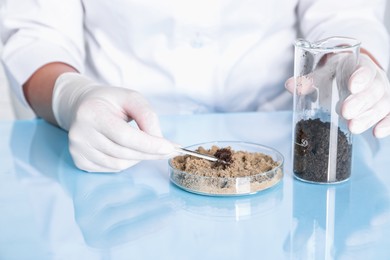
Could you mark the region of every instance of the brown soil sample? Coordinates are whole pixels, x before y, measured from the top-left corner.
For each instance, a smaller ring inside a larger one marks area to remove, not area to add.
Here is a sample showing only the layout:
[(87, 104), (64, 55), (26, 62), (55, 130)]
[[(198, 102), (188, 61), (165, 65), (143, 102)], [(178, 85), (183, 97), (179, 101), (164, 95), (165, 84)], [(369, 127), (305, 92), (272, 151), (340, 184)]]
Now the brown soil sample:
[[(261, 153), (254, 153), (242, 151), (233, 151), (231, 147), (221, 148), (213, 145), (211, 149), (198, 148), (197, 152), (214, 156), (226, 162), (227, 163), (213, 162), (188, 155), (178, 156), (171, 160), (171, 164), (174, 169), (171, 173), (171, 178), (173, 182), (184, 188), (197, 192), (212, 194), (231, 194), (250, 193), (267, 188), (278, 182), (282, 176), (282, 167), (280, 167), (280, 162), (276, 162), (268, 155)], [(271, 171), (276, 168), (278, 170)]]

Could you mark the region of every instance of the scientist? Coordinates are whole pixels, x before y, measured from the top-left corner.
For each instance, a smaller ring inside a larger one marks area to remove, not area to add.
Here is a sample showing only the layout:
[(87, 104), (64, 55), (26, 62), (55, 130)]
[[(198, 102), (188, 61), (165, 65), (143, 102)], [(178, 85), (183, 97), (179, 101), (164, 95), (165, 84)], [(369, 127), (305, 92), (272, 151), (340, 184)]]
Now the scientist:
[[(372, 127), (375, 136), (384, 137), (390, 134), (390, 87), (385, 72), (389, 62), (389, 43), (388, 34), (382, 22), (385, 8), (385, 0), (262, 0), (222, 1), (212, 0), (168, 1), (148, 0), (116, 1), (94, 0), (3, 0), (0, 4), (0, 31), (4, 47), (2, 58), (10, 83), (20, 99), (40, 117), (69, 131), (69, 147), (76, 166), (87, 171), (121, 171), (142, 160), (167, 158), (174, 150), (174, 145), (162, 137), (157, 114), (280, 110), (291, 109), (292, 96), (284, 87), (286, 79), (292, 75), (293, 51), (292, 44), (298, 36), (313, 41), (333, 36), (345, 36), (357, 38), (362, 42), (362, 62), (351, 78), (349, 86), (351, 94), (343, 105), (342, 113), (349, 121), (350, 131), (360, 133)], [(135, 121), (139, 129), (128, 124), (131, 119)], [(291, 80), (286, 82), (287, 89), (291, 89)]]

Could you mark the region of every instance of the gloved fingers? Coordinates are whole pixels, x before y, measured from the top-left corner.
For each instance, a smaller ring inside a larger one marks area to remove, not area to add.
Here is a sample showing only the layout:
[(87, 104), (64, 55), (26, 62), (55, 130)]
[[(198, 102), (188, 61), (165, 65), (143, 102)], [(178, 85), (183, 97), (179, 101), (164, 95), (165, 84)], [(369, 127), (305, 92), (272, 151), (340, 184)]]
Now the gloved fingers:
[(152, 154), (139, 151), (126, 147), (120, 145), (107, 138), (101, 133), (97, 133), (94, 137), (90, 145), (97, 150), (109, 156), (125, 160), (153, 160), (166, 159), (171, 156), (168, 154)]
[(390, 113), (389, 113), (375, 126), (373, 130), (374, 136), (378, 138), (382, 138), (388, 136), (390, 136)]
[(162, 135), (157, 114), (152, 109), (146, 99), (142, 95), (135, 91), (117, 87), (101, 87), (91, 91), (88, 102), (80, 104), (79, 113), (84, 119), (91, 115), (87, 112), (92, 108), (94, 113), (98, 113), (98, 115), (104, 119), (99, 121), (104, 125), (110, 123), (111, 123), (111, 115), (114, 119), (120, 117), (122, 121), (128, 121), (135, 120), (139, 128), (143, 131), (151, 135), (161, 137)]
[(285, 83), (285, 87), (290, 93), (294, 93), (295, 89), (296, 89), (298, 95), (306, 95), (313, 92), (315, 89), (312, 74), (310, 74), (303, 76), (294, 78), (294, 77), (289, 78)]
[(364, 113), (370, 109), (380, 101), (383, 97), (385, 93), (385, 90), (382, 82), (378, 77), (367, 86), (361, 91), (351, 95), (344, 101), (342, 108), (342, 114), (344, 118), (348, 119), (352, 119), (359, 116), (359, 115)]
[(98, 123), (97, 130), (103, 134), (107, 138), (113, 142), (123, 147), (134, 150), (144, 153), (148, 154), (161, 155), (167, 155), (173, 153), (175, 150), (173, 144), (167, 140), (163, 138), (154, 136), (144, 132), (132, 126), (123, 120), (119, 119), (120, 120), (112, 120), (108, 125), (107, 122)]
[(366, 111), (358, 116), (354, 118), (349, 121), (349, 128), (353, 134), (359, 134), (365, 131), (383, 119), (389, 113), (390, 109), (390, 104), (389, 100), (387, 96), (384, 96), (380, 101), (371, 108)]
[(73, 151), (70, 147), (70, 152), (73, 159), (73, 161), (77, 168), (78, 168), (84, 171), (91, 172), (115, 172), (117, 171), (109, 167), (105, 167), (101, 165), (95, 163), (91, 161), (83, 155), (78, 153), (77, 151)]
[(371, 84), (371, 82), (375, 79), (376, 75), (376, 71), (370, 67), (365, 66), (361, 66), (356, 70), (354, 71), (352, 75), (351, 75), (348, 83), (348, 87), (351, 93), (354, 94), (361, 92), (368, 88)]
[(95, 149), (84, 148), (84, 149), (77, 146), (71, 143), (69, 147), (72, 157), (77, 167), (83, 170), (90, 172), (118, 172), (126, 169), (134, 165), (140, 161), (133, 160), (125, 160), (109, 156)]
[(360, 58), (358, 67), (353, 73), (350, 77), (349, 81), (348, 86), (349, 89), (352, 94), (358, 93), (366, 89), (371, 86), (371, 82), (376, 78), (377, 74), (377, 69), (378, 69), (375, 63), (366, 55), (362, 54)]
[(285, 88), (292, 94), (294, 93), (295, 83), (294, 77), (291, 77), (285, 81)]
[(141, 95), (137, 92), (133, 91), (127, 95), (125, 101), (123, 108), (128, 116), (133, 119), (134, 119), (140, 129), (148, 134), (153, 136), (162, 137), (162, 134), (157, 114), (153, 110), (150, 106), (146, 99)]
[(78, 168), (81, 170), (88, 172), (93, 172), (110, 173), (119, 172), (119, 171), (111, 169), (112, 168), (106, 168), (100, 165), (95, 164), (95, 163), (88, 161), (81, 162), (77, 161), (74, 160), (74, 162), (77, 168)]

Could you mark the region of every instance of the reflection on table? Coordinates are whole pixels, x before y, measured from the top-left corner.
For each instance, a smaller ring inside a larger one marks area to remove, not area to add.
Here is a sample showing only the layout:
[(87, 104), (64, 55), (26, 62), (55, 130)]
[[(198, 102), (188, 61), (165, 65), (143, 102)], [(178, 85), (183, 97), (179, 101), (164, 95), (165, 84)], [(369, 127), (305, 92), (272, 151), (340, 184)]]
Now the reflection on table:
[[(118, 174), (107, 173), (97, 174), (80, 171), (73, 164), (67, 146), (67, 136), (65, 132), (40, 120), (8, 122), (0, 123), (5, 142), (0, 151), (4, 155), (0, 160), (0, 207), (3, 212), (0, 217), (0, 259), (11, 259), (223, 259), (388, 259), (390, 250), (387, 244), (390, 233), (390, 179), (385, 158), (390, 149), (390, 140), (382, 140), (377, 145), (358, 136), (354, 142), (354, 157), (352, 178), (347, 182), (336, 185), (319, 185), (304, 183), (293, 179), (291, 171), (291, 128), (291, 113), (275, 113), (221, 114), (190, 116), (169, 116), (161, 118), (165, 135), (173, 141), (186, 145), (215, 140), (241, 140), (264, 144), (276, 148), (285, 156), (285, 177), (277, 186), (255, 195), (232, 197), (217, 197), (196, 195), (182, 190), (169, 182), (167, 161), (146, 161)], [(196, 125), (199, 131), (192, 131)]]

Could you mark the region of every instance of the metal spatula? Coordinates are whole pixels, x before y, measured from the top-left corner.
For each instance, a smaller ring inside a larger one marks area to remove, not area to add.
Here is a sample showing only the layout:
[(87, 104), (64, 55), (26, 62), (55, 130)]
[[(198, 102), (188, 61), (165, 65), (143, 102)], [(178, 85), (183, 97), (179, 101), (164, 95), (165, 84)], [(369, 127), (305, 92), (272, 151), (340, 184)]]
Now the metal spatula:
[(217, 158), (213, 156), (200, 153), (195, 151), (189, 150), (185, 148), (180, 147), (176, 147), (176, 151), (183, 154), (186, 154), (191, 155), (200, 158), (215, 162), (219, 162), (226, 163), (226, 162)]

